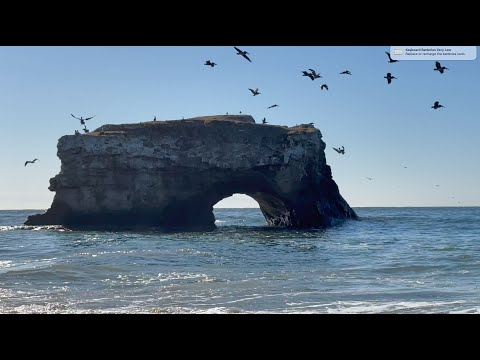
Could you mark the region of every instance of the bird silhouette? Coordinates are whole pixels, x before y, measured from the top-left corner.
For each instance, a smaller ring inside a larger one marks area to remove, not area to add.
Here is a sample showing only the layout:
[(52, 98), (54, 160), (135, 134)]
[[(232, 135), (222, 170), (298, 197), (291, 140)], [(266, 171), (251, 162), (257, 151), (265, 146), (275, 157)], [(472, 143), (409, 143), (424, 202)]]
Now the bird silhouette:
[(387, 73), (387, 75), (383, 78), (386, 78), (389, 85), (391, 83), (392, 79), (398, 79), (390, 74), (392, 73)]
[(209, 60), (207, 60), (204, 65), (210, 66), (213, 67), (216, 65), (217, 65), (217, 64)]
[(435, 64), (436, 68), (432, 70), (437, 71), (439, 71), (442, 75), (444, 72), (444, 70), (449, 70), (448, 68), (441, 66), (440, 62), (438, 61), (437, 60)]
[(266, 124), (267, 122), (266, 118), (264, 117), (262, 120), (262, 124)]
[(30, 163), (34, 164), (37, 160), (38, 161), (40, 160), (35, 158), (34, 160), (30, 161), (26, 161), (24, 165), (25, 166)]
[(345, 150), (343, 146), (340, 148), (341, 147), (337, 148), (339, 149), (332, 147), (337, 153), (341, 154), (345, 154)]
[(392, 63), (398, 62), (398, 60), (394, 60), (392, 59), (390, 53), (388, 52), (384, 52), (388, 55), (389, 61), (387, 62)]
[(443, 107), (444, 107), (443, 105), (439, 104), (439, 101), (435, 101), (435, 102), (433, 106), (431, 106), (431, 108), (436, 109)]
[(373, 180), (373, 179), (369, 177), (365, 177), (369, 180)]
[(326, 84), (322, 84), (321, 86), (321, 90), (326, 89), (328, 92), (328, 85)]
[(85, 125), (85, 121), (92, 119), (94, 116), (95, 118), (95, 115), (91, 117), (83, 119), (85, 118), (81, 117), (79, 118), (77, 117), (72, 114), (71, 115), (71, 116), (79, 120), (80, 120), (81, 125)]
[(84, 130), (83, 128), (84, 133), (89, 133), (89, 131), (86, 127), (86, 125), (84, 125)]
[(311, 71), (312, 78), (313, 76), (312, 80), (314, 80), (318, 78), (322, 78), (323, 77), (319, 75), (321, 74), (314, 72), (316, 71), (312, 69), (308, 69)]
[(340, 73), (341, 74), (346, 74), (351, 75), (351, 72), (348, 70), (346, 70)]
[(278, 107), (280, 105), (275, 104), (273, 105), (268, 107), (267, 109), (274, 108), (274, 107)]
[(247, 51), (243, 51), (236, 47), (234, 47), (236, 50), (237, 51), (237, 55), (241, 55), (242, 56), (247, 60), (250, 62), (252, 62), (248, 56), (247, 55), (247, 54), (250, 55)]
[(259, 89), (257, 88), (254, 90), (250, 88), (248, 89), (252, 92), (253, 96), (255, 96), (261, 94), (259, 91)]
[(306, 71), (302, 71), (303, 75), (301, 76), (309, 76), (307, 77), (311, 78), (312, 81), (315, 80), (315, 77), (313, 76), (314, 75)]
[(155, 115), (153, 121), (156, 121), (156, 117)]

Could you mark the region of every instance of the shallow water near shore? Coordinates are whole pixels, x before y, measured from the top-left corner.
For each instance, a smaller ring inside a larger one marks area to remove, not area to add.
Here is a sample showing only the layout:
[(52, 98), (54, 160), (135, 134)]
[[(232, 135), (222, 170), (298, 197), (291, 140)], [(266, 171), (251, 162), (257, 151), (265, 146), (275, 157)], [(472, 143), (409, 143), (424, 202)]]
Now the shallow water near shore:
[(217, 230), (207, 232), (126, 232), (70, 231), (57, 226), (34, 227), (21, 226), (27, 216), (41, 211), (0, 211), (0, 313), (476, 313), (480, 312), (480, 207), (449, 207), (445, 208), (354, 208), (362, 220), (351, 221), (323, 230), (294, 230), (267, 226), (259, 209), (215, 209)]

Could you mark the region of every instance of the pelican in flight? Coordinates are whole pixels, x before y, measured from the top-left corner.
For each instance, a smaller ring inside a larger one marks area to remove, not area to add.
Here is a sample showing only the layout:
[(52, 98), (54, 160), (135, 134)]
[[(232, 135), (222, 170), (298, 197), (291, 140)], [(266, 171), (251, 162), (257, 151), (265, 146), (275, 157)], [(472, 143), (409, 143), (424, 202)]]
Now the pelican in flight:
[(389, 85), (391, 83), (392, 79), (398, 79), (390, 74), (392, 73), (387, 73), (387, 75), (383, 78), (386, 78)]
[(436, 109), (443, 107), (444, 107), (443, 105), (439, 104), (439, 101), (435, 101), (435, 102), (433, 106), (431, 106), (431, 108)]
[(389, 61), (387, 62), (392, 63), (398, 62), (398, 60), (394, 60), (392, 59), (390, 53), (388, 52), (384, 52), (388, 55)]
[(77, 117), (72, 114), (71, 115), (71, 116), (79, 120), (80, 120), (81, 125), (85, 125), (85, 121), (92, 119), (94, 116), (95, 118), (95, 115), (91, 117), (83, 119), (85, 118), (81, 117), (79, 118)]
[(322, 86), (321, 84), (321, 90), (326, 89), (328, 92), (328, 85), (327, 84), (323, 84)]
[(318, 74), (314, 71), (316, 70), (310, 69), (309, 69), (311, 72), (312, 78), (311, 76), (312, 80), (320, 78), (322, 78), (318, 72)]
[(437, 71), (439, 71), (442, 75), (444, 72), (444, 70), (449, 70), (449, 69), (443, 66), (442, 67), (439, 61), (435, 61), (437, 62), (435, 64), (436, 68), (432, 70)]
[(352, 75), (350, 71), (348, 70), (346, 70), (340, 73), (341, 74), (345, 74)]
[(25, 166), (30, 163), (33, 164), (37, 161), (38, 161), (40, 160), (35, 158), (34, 160), (30, 161), (26, 161), (24, 165)]
[(314, 74), (312, 74), (307, 71), (302, 71), (303, 75), (301, 76), (308, 76), (308, 77), (312, 79), (310, 80), (315, 80), (315, 77), (312, 75)]
[(234, 47), (237, 52), (237, 55), (240, 55), (250, 62), (252, 62), (248, 56), (247, 55), (247, 54), (250, 55), (247, 51), (243, 51), (236, 47)]
[(216, 65), (217, 65), (217, 64), (209, 60), (207, 60), (204, 65), (210, 66), (213, 67)]
[(248, 89), (252, 92), (253, 96), (255, 96), (261, 94), (259, 91), (259, 89), (257, 88), (254, 90), (250, 88)]
[(267, 109), (274, 108), (274, 107), (278, 107), (280, 105), (275, 104), (273, 105), (268, 107)]

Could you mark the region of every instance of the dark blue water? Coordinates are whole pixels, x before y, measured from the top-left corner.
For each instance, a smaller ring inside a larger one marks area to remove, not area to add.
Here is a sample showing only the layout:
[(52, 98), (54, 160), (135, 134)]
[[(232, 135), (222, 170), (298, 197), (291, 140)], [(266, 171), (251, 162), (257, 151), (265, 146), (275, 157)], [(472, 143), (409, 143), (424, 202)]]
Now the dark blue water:
[(0, 313), (279, 313), (480, 313), (480, 208), (356, 208), (362, 221), (349, 221), (339, 226), (325, 230), (291, 230), (266, 226), (259, 209), (215, 209), (218, 230), (204, 233), (151, 233), (74, 232), (61, 229), (14, 226), (22, 223), (27, 216), (38, 211), (0, 211)]

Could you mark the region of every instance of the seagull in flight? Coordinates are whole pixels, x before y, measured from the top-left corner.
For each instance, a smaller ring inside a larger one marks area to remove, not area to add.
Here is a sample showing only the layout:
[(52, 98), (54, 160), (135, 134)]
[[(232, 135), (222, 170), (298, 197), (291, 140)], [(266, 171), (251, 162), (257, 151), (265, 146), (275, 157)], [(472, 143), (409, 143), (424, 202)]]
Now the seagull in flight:
[(326, 84), (322, 84), (321, 86), (321, 90), (326, 89), (328, 92), (328, 85)]
[(398, 62), (398, 60), (394, 60), (392, 59), (390, 53), (388, 52), (384, 52), (388, 55), (389, 61), (387, 62), (392, 63)]
[(247, 51), (243, 51), (236, 47), (234, 47), (237, 52), (237, 55), (241, 55), (242, 56), (247, 60), (250, 62), (252, 62), (248, 56), (247, 55), (247, 54), (250, 55)]
[(278, 107), (280, 105), (275, 104), (273, 105), (268, 107), (267, 109), (274, 108), (274, 107)]
[(217, 64), (209, 60), (207, 60), (204, 65), (210, 66), (213, 67), (216, 65), (217, 65)]
[(387, 73), (387, 75), (383, 78), (386, 78), (389, 85), (391, 83), (392, 79), (398, 79), (390, 74), (392, 73)]
[(435, 101), (435, 102), (433, 106), (431, 106), (431, 108), (436, 109), (443, 107), (444, 107), (443, 105), (439, 104), (439, 101)]
[(77, 117), (72, 114), (71, 115), (71, 116), (79, 120), (80, 120), (81, 125), (85, 125), (85, 121), (92, 119), (94, 116), (95, 118), (95, 115), (91, 117), (83, 119), (83, 117), (77, 118), (79, 117)]
[(439, 71), (442, 75), (444, 72), (444, 70), (449, 70), (449, 69), (443, 66), (442, 67), (439, 61), (435, 61), (437, 62), (435, 64), (436, 68), (432, 70), (437, 71)]
[(30, 161), (26, 161), (24, 165), (25, 166), (30, 163), (33, 164), (37, 161), (38, 161), (40, 160), (35, 158), (34, 160)]
[(261, 94), (259, 91), (259, 89), (257, 88), (254, 90), (250, 88), (248, 89), (252, 92), (253, 96), (255, 96)]
[(345, 74), (352, 75), (350, 71), (348, 70), (346, 70), (340, 73), (341, 74)]

